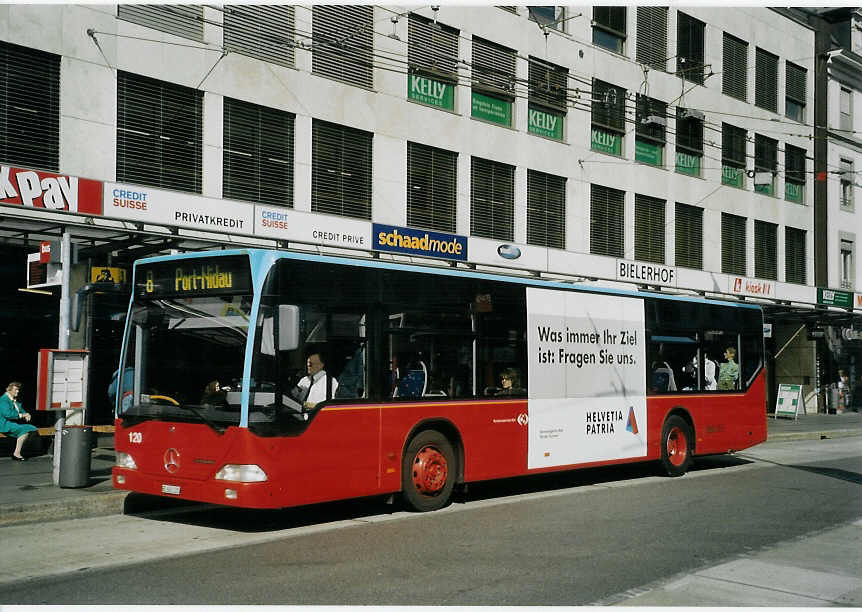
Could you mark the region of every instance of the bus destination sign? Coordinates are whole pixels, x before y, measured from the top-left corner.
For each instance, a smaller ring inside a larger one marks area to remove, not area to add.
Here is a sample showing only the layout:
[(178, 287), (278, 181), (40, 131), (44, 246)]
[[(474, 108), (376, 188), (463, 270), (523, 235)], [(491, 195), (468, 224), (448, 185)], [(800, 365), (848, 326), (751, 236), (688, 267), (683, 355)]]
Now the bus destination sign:
[(137, 297), (154, 298), (181, 296), (200, 296), (250, 293), (252, 284), (249, 261), (246, 256), (225, 256), (196, 259), (183, 259), (139, 265), (136, 274), (136, 293)]

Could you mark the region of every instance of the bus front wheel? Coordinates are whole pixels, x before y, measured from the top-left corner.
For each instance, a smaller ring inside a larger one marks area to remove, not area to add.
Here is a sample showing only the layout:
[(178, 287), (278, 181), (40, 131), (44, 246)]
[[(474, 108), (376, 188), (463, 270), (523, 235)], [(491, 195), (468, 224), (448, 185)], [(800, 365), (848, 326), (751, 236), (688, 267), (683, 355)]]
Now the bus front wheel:
[(457, 471), (455, 455), (452, 445), (444, 435), (434, 430), (426, 430), (416, 435), (409, 444), (402, 460), (402, 492), (407, 505), (415, 511), (424, 512), (436, 510), (447, 504), (453, 491)]
[(678, 415), (672, 415), (666, 420), (662, 429), (661, 444), (661, 464), (667, 474), (672, 477), (682, 476), (686, 473), (692, 462), (692, 451), (693, 433), (688, 423)]

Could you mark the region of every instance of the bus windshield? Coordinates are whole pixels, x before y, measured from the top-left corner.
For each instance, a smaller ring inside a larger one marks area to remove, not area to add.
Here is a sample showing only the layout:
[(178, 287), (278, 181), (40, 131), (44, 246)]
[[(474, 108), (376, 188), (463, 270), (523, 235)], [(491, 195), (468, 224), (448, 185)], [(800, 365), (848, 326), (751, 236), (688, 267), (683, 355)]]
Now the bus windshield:
[(150, 419), (203, 422), (218, 430), (240, 423), (240, 405), (238, 388), (242, 373), (252, 300), (250, 295), (225, 295), (220, 296), (137, 299), (132, 307), (130, 333), (123, 372), (119, 385), (120, 402), (119, 415), (125, 419)]

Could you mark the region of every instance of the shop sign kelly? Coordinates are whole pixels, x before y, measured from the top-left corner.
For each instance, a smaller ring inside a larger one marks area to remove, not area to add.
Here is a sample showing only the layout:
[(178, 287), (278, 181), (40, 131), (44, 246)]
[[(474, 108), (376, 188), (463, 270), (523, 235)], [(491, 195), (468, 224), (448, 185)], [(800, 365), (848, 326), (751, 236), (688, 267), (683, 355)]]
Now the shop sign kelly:
[(507, 101), (481, 94), (482, 93), (472, 92), (472, 117), (507, 126), (511, 126), (512, 104)]
[(557, 140), (563, 140), (563, 117), (561, 114), (548, 112), (534, 108), (530, 108), (528, 114), (528, 128), (529, 132), (545, 137)]
[(621, 135), (608, 131), (596, 128), (591, 129), (591, 148), (594, 150), (619, 156), (622, 155), (622, 139)]
[(700, 176), (700, 157), (683, 152), (677, 151), (676, 154), (676, 171), (685, 174), (692, 176)]
[(421, 103), (449, 110), (454, 110), (454, 88), (452, 84), (443, 82), (421, 75), (410, 75), (408, 79), (408, 98)]

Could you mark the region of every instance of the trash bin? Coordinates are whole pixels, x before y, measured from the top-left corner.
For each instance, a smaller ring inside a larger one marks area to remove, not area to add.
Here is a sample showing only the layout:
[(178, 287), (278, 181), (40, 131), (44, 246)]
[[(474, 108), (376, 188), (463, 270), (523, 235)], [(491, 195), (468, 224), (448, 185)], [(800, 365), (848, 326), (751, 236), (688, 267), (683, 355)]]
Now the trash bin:
[(91, 462), (91, 448), (92, 426), (65, 426), (62, 431), (59, 477), (59, 486), (63, 488), (80, 488), (88, 485)]

